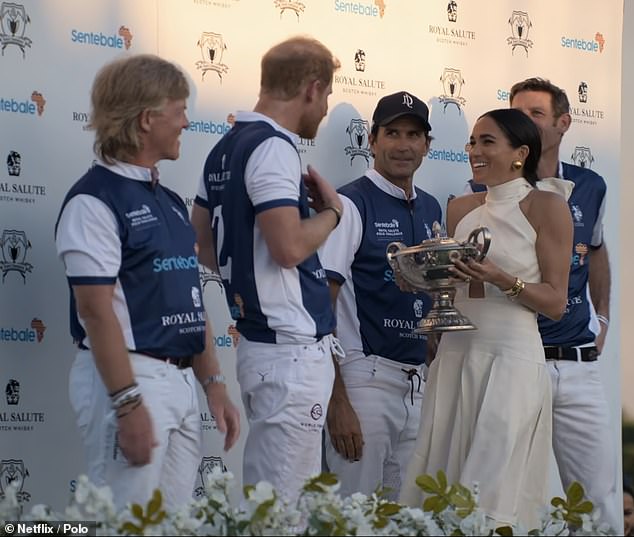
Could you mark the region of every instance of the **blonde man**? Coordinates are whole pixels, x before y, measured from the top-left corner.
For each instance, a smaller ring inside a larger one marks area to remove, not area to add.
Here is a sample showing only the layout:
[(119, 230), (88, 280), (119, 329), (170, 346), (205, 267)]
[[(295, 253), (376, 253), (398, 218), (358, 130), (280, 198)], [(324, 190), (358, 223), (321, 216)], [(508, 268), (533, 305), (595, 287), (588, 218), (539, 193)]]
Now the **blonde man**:
[(91, 126), (96, 131), (95, 150), (99, 158), (96, 165), (74, 184), (66, 196), (56, 226), (56, 242), (71, 288), (71, 334), (80, 348), (71, 370), (69, 386), (70, 398), (86, 448), (89, 475), (95, 484), (111, 486), (116, 505), (121, 508), (129, 502), (146, 503), (156, 488), (161, 488), (167, 508), (190, 500), (201, 455), (201, 429), (195, 379), (203, 385), (209, 406), (222, 432), (226, 431), (225, 448), (229, 450), (239, 435), (239, 415), (226, 394), (201, 298), (194, 234), (185, 205), (177, 194), (159, 184), (156, 163), (162, 159), (175, 160), (179, 155), (179, 134), (189, 124), (185, 112), (189, 88), (183, 73), (172, 64), (152, 55), (139, 55), (112, 62), (100, 70), (93, 84)]

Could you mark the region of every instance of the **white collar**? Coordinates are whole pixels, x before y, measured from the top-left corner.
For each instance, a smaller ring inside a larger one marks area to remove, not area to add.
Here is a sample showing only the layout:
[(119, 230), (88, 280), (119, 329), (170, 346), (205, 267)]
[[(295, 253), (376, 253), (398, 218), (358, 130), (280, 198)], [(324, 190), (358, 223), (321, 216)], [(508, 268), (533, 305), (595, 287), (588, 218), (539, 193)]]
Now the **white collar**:
[[(152, 169), (113, 159), (113, 163), (111, 164), (105, 162), (98, 158), (97, 164), (117, 174), (134, 180), (150, 182), (152, 181)], [(157, 168), (154, 168), (157, 179), (159, 173)]]
[(300, 137), (298, 134), (294, 133), (283, 127), (270, 117), (258, 112), (252, 111), (238, 111), (236, 114), (236, 121), (252, 122), (257, 121), (265, 121), (279, 131), (287, 135), (292, 140), (295, 145), (299, 144)]
[(412, 185), (412, 196), (409, 200), (404, 190), (390, 182), (374, 169), (371, 168), (366, 171), (365, 176), (369, 178), (379, 189), (393, 197), (407, 201), (415, 199), (417, 196), (416, 188)]

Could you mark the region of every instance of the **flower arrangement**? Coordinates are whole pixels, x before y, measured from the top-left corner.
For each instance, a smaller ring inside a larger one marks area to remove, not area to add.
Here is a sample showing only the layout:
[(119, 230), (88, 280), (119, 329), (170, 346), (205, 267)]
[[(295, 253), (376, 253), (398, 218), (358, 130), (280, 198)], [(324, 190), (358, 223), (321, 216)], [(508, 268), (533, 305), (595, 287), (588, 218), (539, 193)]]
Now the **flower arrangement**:
[(28, 514), (22, 514), (15, 487), (7, 487), (5, 496), (0, 503), (0, 519), (37, 522), (74, 521), (96, 521), (98, 534), (105, 535), (357, 535), (456, 535), (460, 536), (483, 535), (610, 535), (610, 528), (600, 522), (598, 512), (594, 511), (592, 503), (585, 500), (582, 486), (576, 482), (570, 486), (564, 498), (556, 497), (542, 512), (541, 527), (532, 529), (506, 526), (496, 528), (479, 507), (477, 485), (471, 490), (460, 484), (449, 485), (444, 473), (420, 476), (416, 483), (427, 493), (422, 508), (410, 508), (386, 500), (381, 490), (369, 496), (358, 493), (344, 499), (337, 494), (339, 486), (336, 475), (324, 473), (307, 481), (297, 502), (293, 505), (283, 501), (270, 484), (263, 482), (244, 488), (244, 501), (238, 506), (231, 506), (229, 493), (233, 480), (233, 474), (215, 469), (207, 481), (206, 493), (200, 499), (193, 499), (180, 509), (168, 512), (163, 508), (161, 492), (157, 489), (146, 507), (135, 504), (117, 513), (109, 487), (95, 487), (85, 475), (80, 477), (70, 505), (62, 512), (55, 512), (43, 505), (34, 506)]

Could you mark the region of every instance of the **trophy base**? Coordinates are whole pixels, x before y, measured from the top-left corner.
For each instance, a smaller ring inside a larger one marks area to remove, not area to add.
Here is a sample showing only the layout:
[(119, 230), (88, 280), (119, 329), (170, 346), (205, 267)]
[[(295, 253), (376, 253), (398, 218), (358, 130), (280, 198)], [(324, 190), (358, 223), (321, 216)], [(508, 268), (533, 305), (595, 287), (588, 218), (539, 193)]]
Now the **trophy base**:
[(456, 292), (454, 288), (446, 287), (438, 289), (432, 291), (433, 305), (427, 316), (418, 323), (414, 333), (422, 334), (429, 333), (474, 330), (478, 328), (470, 321), (469, 318), (459, 312), (452, 303)]
[(430, 311), (429, 315), (418, 323), (414, 333), (420, 334), (456, 331), (476, 330), (477, 328), (469, 319), (458, 311), (454, 309), (453, 311), (444, 311), (438, 312)]

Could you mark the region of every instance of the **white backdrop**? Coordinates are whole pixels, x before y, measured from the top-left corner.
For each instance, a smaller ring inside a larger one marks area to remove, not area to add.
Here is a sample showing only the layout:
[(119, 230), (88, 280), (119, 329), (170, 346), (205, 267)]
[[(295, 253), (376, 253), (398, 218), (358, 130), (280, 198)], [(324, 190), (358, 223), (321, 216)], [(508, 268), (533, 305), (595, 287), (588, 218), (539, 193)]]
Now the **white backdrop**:
[[(588, 0), (482, 0), (478, 1), (418, 0), (167, 0), (23, 0), (19, 2), (0, 2), (0, 385), (6, 387), (6, 397), (0, 401), (0, 490), (10, 478), (21, 480), (24, 505), (46, 502), (58, 508), (66, 504), (75, 476), (84, 470), (83, 455), (67, 394), (67, 373), (75, 352), (68, 331), (68, 290), (62, 266), (55, 254), (52, 229), (65, 192), (91, 165), (93, 134), (84, 130), (89, 114), (89, 92), (95, 73), (104, 63), (120, 55), (151, 52), (178, 63), (188, 75), (192, 90), (189, 105), (190, 128), (182, 134), (181, 160), (161, 164), (162, 181), (179, 192), (191, 207), (205, 155), (229, 126), (237, 109), (251, 109), (257, 100), (260, 56), (272, 45), (291, 35), (310, 34), (322, 40), (340, 59), (343, 67), (336, 75), (329, 111), (314, 141), (302, 140), (302, 158), (338, 186), (363, 174), (370, 160), (366, 134), (376, 100), (386, 94), (406, 89), (429, 103), (435, 141), (416, 178), (417, 184), (437, 197), (443, 207), (449, 195), (461, 193), (470, 171), (463, 148), (475, 119), (488, 109), (508, 106), (508, 91), (514, 82), (532, 75), (546, 77), (567, 90), (573, 109), (574, 124), (564, 139), (561, 158), (593, 167), (608, 182), (607, 241), (611, 256), (614, 286), (612, 311), (619, 311), (619, 156), (622, 16), (623, 0), (598, 3)], [(216, 345), (235, 400), (239, 404), (234, 368), (234, 349), (237, 338), (219, 286), (204, 275), (205, 301), (216, 331)], [(620, 427), (619, 322), (614, 315), (606, 350), (601, 359), (606, 389), (610, 395), (616, 436)], [(212, 418), (203, 411), (206, 446), (198, 486), (211, 466), (223, 464), (240, 478), (242, 442), (226, 455)]]

